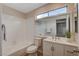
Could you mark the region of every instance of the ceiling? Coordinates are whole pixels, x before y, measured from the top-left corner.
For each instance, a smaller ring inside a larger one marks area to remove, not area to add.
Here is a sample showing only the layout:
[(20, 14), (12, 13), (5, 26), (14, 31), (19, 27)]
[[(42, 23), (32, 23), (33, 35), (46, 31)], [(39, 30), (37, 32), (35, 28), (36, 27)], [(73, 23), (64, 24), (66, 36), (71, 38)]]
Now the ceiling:
[(33, 10), (42, 6), (46, 4), (47, 3), (6, 3), (3, 5), (5, 5), (12, 8), (24, 13), (27, 13)]

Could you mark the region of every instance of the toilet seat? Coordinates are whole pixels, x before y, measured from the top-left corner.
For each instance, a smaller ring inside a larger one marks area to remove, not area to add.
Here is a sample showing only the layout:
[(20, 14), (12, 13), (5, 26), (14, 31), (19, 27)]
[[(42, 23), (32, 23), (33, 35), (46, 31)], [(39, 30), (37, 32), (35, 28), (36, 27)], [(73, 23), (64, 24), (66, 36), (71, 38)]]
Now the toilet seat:
[(26, 49), (27, 54), (28, 53), (35, 53), (37, 50), (37, 46), (33, 45), (29, 47)]

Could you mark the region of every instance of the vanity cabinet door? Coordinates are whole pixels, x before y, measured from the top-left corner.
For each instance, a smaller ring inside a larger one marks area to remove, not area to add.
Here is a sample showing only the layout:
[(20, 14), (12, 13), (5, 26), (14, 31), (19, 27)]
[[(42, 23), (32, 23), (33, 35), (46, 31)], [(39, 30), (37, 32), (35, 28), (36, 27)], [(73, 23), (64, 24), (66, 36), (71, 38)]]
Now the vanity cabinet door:
[(52, 56), (52, 52), (51, 47), (52, 47), (52, 43), (44, 41), (43, 44), (43, 55), (46, 56)]
[(77, 56), (77, 53), (73, 53), (73, 50), (77, 50), (79, 48), (70, 46), (65, 46), (65, 56)]
[(64, 54), (64, 46), (59, 44), (54, 43), (56, 44), (53, 43), (54, 50), (52, 55), (55, 56), (63, 56)]
[(44, 40), (43, 45), (43, 55), (46, 56), (63, 56), (64, 54), (64, 46), (59, 44), (49, 42), (45, 42)]

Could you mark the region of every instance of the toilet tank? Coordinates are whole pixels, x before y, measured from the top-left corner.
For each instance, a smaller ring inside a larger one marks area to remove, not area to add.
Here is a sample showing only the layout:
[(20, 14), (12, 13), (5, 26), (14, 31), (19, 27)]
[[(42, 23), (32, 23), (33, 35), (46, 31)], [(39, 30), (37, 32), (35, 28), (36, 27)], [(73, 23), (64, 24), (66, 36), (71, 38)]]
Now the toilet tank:
[(35, 38), (35, 45), (38, 47), (42, 46), (42, 38)]

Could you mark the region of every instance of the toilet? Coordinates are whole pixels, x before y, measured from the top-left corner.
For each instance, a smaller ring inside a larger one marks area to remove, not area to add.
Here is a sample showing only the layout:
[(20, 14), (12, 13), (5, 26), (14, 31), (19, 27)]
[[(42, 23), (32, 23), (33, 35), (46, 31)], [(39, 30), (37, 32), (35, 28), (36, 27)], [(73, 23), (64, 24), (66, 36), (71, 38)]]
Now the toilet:
[(26, 53), (30, 56), (36, 56), (37, 55), (37, 51), (41, 44), (41, 42), (42, 38), (37, 38), (34, 40), (34, 44), (30, 46), (27, 48), (26, 49)]

